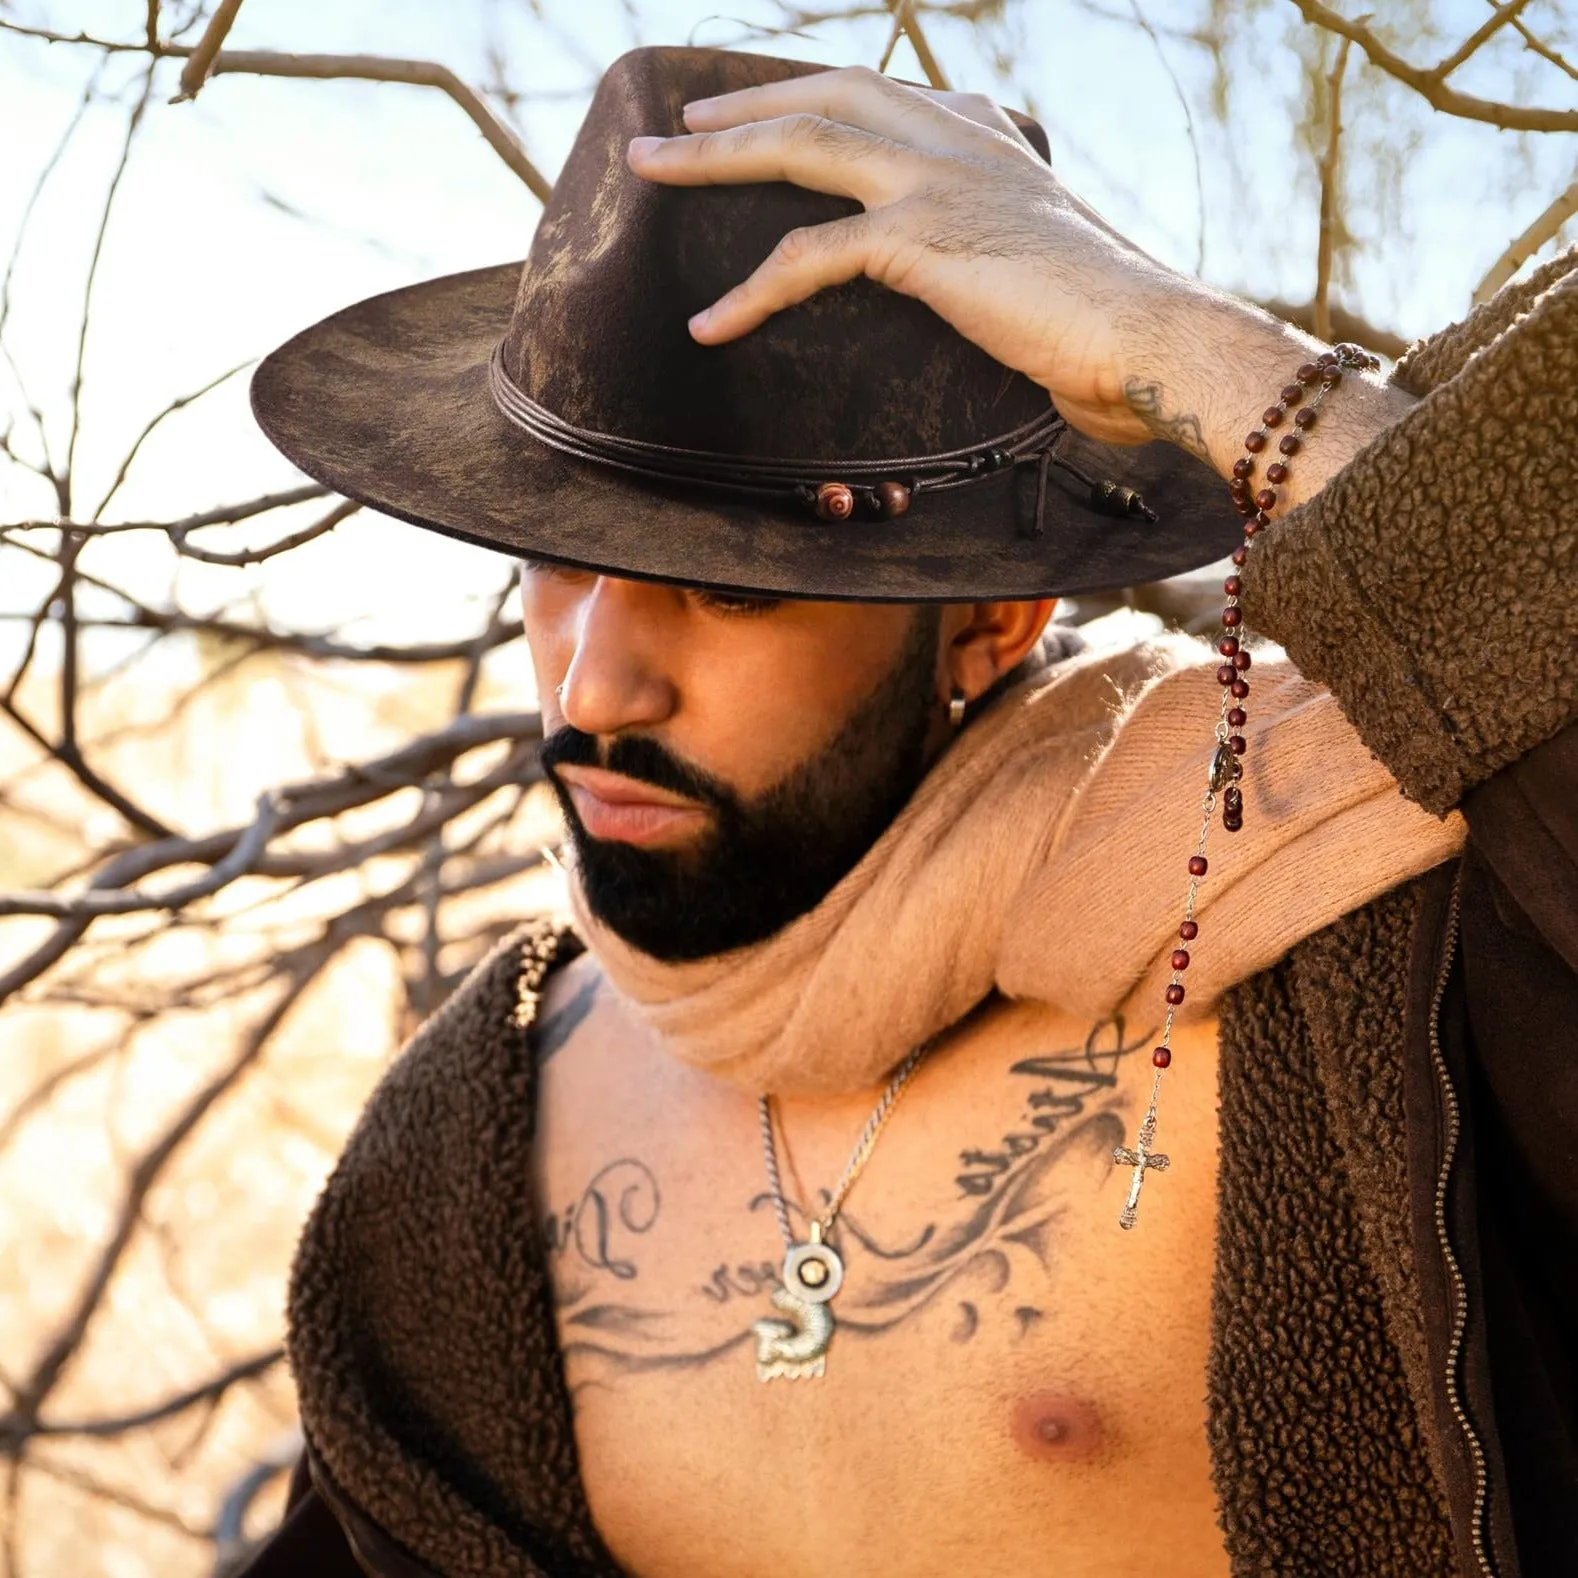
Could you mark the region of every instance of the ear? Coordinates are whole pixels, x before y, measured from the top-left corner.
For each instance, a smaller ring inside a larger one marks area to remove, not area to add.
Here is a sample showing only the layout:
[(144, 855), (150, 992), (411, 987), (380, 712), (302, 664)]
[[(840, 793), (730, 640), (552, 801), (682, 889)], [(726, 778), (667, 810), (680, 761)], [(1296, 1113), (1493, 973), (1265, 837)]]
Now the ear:
[(1034, 648), (1056, 608), (1056, 599), (1032, 601), (999, 601), (951, 606), (945, 613), (941, 651), (945, 681), (951, 693), (956, 688), (970, 702), (985, 693), (998, 679), (1018, 665)]

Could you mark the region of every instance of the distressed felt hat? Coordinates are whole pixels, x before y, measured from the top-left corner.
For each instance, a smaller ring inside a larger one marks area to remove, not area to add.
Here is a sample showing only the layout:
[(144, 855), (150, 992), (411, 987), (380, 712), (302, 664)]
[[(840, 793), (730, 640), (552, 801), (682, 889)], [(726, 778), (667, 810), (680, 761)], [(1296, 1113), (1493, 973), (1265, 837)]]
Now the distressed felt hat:
[[(356, 303), (297, 335), (262, 362), (251, 385), (254, 411), (265, 432), (306, 474), (383, 513), (512, 554), (631, 576), (775, 595), (913, 601), (1025, 598), (1113, 588), (1174, 575), (1228, 553), (1240, 533), (1220, 482), (1209, 468), (1173, 445), (1104, 446), (1064, 425), (1041, 386), (995, 361), (922, 304), (861, 278), (823, 291), (732, 343), (704, 348), (690, 337), (686, 320), (746, 277), (790, 230), (857, 213), (859, 204), (780, 183), (683, 188), (646, 182), (628, 169), (625, 150), (633, 136), (682, 134), (685, 102), (821, 68), (738, 52), (649, 47), (624, 55), (604, 75), (524, 260), (429, 281)], [(1034, 121), (1015, 119), (1044, 158), (1047, 139)]]

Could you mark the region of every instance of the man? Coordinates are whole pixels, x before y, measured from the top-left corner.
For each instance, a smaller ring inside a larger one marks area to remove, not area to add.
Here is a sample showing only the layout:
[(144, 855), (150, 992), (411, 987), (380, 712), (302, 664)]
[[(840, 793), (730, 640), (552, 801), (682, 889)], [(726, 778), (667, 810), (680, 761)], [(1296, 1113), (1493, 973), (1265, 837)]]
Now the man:
[[(269, 433), (311, 473), (392, 513), (527, 556), (523, 603), (553, 780), (569, 827), (576, 934), (531, 928), (495, 952), (418, 1036), (376, 1094), (306, 1232), (291, 1289), (291, 1349), (309, 1447), (286, 1524), (253, 1571), (409, 1574), (1128, 1574), (1540, 1574), (1575, 1570), (1573, 1072), (1564, 1051), (1577, 1001), (1573, 508), (1565, 436), (1578, 413), (1578, 280), (1568, 257), (1413, 354), (1391, 380), (1330, 373), (1304, 337), (1147, 260), (1061, 187), (1018, 124), (986, 102), (712, 51), (637, 51), (607, 76), (520, 277), (493, 269), (367, 302), (300, 336), (260, 369), (253, 400)], [(1047, 631), (1055, 594), (1171, 573), (1226, 551), (1209, 484), (1281, 425), (1291, 434), (1227, 596), (1304, 671), (1242, 647), (1229, 616), (1220, 655), (1169, 646), (1094, 655)]]

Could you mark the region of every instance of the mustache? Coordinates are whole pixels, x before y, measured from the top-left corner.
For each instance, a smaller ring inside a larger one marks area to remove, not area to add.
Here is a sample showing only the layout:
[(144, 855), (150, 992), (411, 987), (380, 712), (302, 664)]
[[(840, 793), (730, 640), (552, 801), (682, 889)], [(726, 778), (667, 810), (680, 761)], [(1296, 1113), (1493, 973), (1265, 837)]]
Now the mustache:
[(643, 735), (619, 735), (605, 745), (595, 736), (565, 724), (545, 739), (539, 752), (543, 771), (562, 789), (555, 769), (567, 765), (601, 768), (698, 802), (722, 813), (739, 809), (739, 798), (722, 780), (682, 760), (654, 738)]

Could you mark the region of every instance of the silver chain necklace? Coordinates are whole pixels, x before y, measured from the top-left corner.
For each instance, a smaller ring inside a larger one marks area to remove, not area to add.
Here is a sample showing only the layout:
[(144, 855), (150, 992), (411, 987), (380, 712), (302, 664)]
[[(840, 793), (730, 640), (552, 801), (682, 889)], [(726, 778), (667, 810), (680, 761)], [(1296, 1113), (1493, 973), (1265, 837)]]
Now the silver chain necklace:
[(773, 1131), (771, 1097), (764, 1094), (758, 1100), (766, 1168), (776, 1216), (786, 1250), (781, 1280), (769, 1300), (787, 1319), (763, 1317), (752, 1324), (757, 1340), (756, 1372), (760, 1380), (820, 1377), (825, 1373), (825, 1357), (836, 1325), (829, 1303), (844, 1283), (843, 1260), (825, 1240), (851, 1188), (863, 1170), (904, 1089), (935, 1041), (926, 1041), (912, 1050), (898, 1067), (863, 1130), (821, 1217), (810, 1218), (807, 1241), (795, 1241), (782, 1188)]

